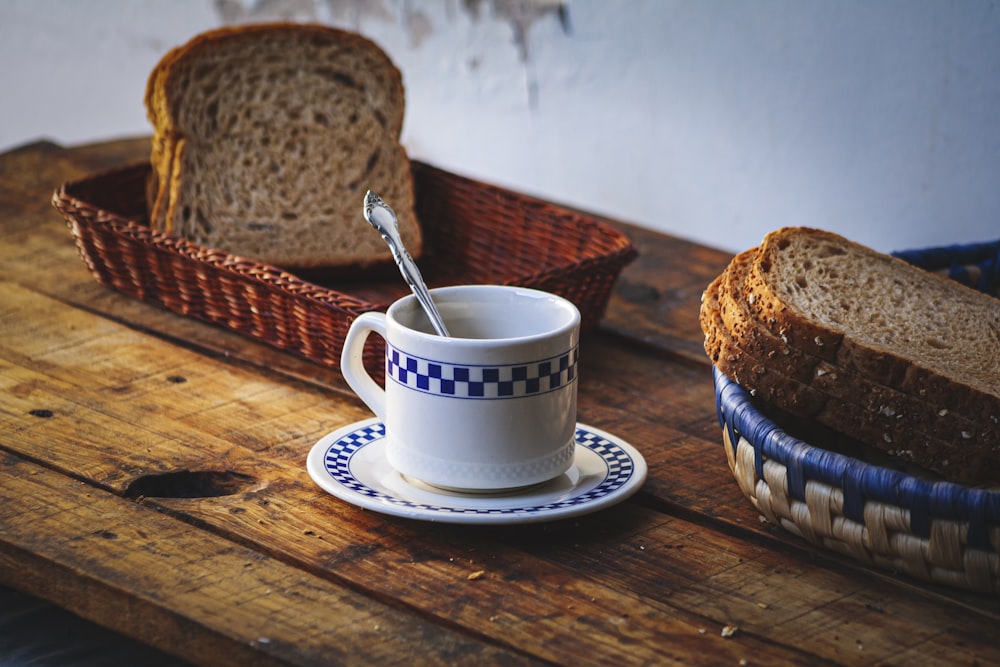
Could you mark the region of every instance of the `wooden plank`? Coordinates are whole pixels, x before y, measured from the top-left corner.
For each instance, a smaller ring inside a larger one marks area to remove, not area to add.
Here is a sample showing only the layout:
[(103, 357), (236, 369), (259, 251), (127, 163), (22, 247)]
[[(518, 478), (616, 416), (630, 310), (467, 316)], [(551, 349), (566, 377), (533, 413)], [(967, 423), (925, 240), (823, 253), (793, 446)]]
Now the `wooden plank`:
[(538, 664), (528, 657), (429, 622), (416, 615), (383, 604), (153, 510), (119, 498), (9, 454), (0, 457), (0, 583), (43, 597), (81, 616), (199, 665), (214, 666), (348, 664)]
[[(879, 642), (883, 627), (861, 614), (832, 613), (871, 592), (867, 580), (808, 563), (809, 557), (783, 554), (695, 523), (629, 505), (598, 515), (550, 526), (506, 528), (440, 527), (381, 517), (326, 497), (303, 475), (304, 455), (326, 428), (314, 386), (281, 384), (281, 392), (267, 389), (268, 379), (238, 367), (222, 367), (191, 352), (77, 311), (39, 309), (45, 316), (33, 321), (29, 309), (17, 320), (44, 342), (53, 339), (52, 330), (68, 333), (62, 346), (47, 356), (5, 342), (3, 352), (12, 402), (5, 406), (8, 422), (20, 423), (17, 450), (57, 469), (123, 493), (135, 479), (151, 472), (206, 469), (241, 472), (251, 478), (230, 495), (181, 499), (148, 496), (143, 502), (310, 573), (369, 595), (422, 610), (442, 626), (454, 624), (495, 642), (509, 641), (543, 659), (558, 661), (570, 639), (590, 656), (580, 664), (630, 664), (664, 659), (664, 646), (676, 660), (689, 660), (706, 649), (737, 662), (748, 654), (780, 660), (842, 660), (843, 642), (802, 649), (785, 639), (826, 626), (839, 636), (856, 636), (869, 648), (865, 656), (886, 656), (911, 647)], [(923, 617), (889, 626), (915, 642), (934, 642), (951, 636), (935, 617), (940, 610), (931, 599), (910, 599), (896, 585), (884, 583), (874, 593), (884, 600), (923, 608)], [(182, 367), (191, 379), (179, 388), (162, 381), (162, 391), (176, 391), (163, 414), (151, 411), (143, 424), (136, 424), (135, 411), (152, 402), (153, 382)], [(266, 414), (264, 433), (250, 448), (229, 439), (232, 425), (252, 412), (258, 395), (268, 399), (255, 405)], [(993, 622), (970, 611), (951, 613), (956, 628), (986, 632)], [(69, 365), (70, 351), (85, 348), (99, 375)], [(719, 633), (727, 623), (741, 626), (740, 642), (725, 640)], [(35, 405), (49, 405), (55, 418), (24, 417)], [(8, 304), (30, 298), (19, 288), (7, 286)], [(113, 341), (127, 335), (131, 352), (118, 356)], [(187, 422), (205, 425), (215, 420), (228, 426), (211, 434)], [(755, 598), (734, 582), (761, 581)], [(303, 415), (309, 415), (307, 432), (289, 434)], [(187, 392), (184, 385), (204, 383), (210, 389)], [(763, 601), (773, 611), (763, 616), (757, 604)], [(627, 651), (617, 646), (623, 635), (630, 639)], [(120, 390), (134, 380), (142, 391)], [(106, 433), (123, 433), (126, 437), (107, 440)], [(483, 576), (470, 582), (468, 574), (481, 571)]]
[[(326, 389), (302, 383), (295, 386), (310, 395), (293, 405), (274, 396), (285, 391), (275, 386), (265, 370), (243, 366), (207, 367), (199, 354), (168, 345), (165, 352), (154, 353), (155, 347), (135, 344), (149, 337), (39, 297), (29, 290), (10, 288), (3, 295), (10, 316), (5, 318), (3, 341), (8, 358), (17, 353), (33, 368), (72, 385), (61, 390), (69, 401), (81, 394), (74, 388), (100, 387), (102, 405), (113, 399), (131, 408), (138, 405), (184, 422), (188, 429), (168, 433), (173, 442), (197, 442), (210, 435), (251, 448), (284, 443), (292, 447), (297, 436), (310, 443), (336, 427), (370, 416), (356, 399), (335, 401)], [(655, 356), (646, 356), (611, 336), (587, 336), (582, 344), (580, 419), (618, 434), (640, 448), (652, 468), (645, 493), (730, 521), (745, 520), (755, 527), (757, 514), (733, 484), (718, 484), (731, 479), (719, 439), (708, 372), (699, 365), (676, 365), (666, 377)], [(188, 452), (182, 460), (177, 446), (163, 459), (175, 465), (197, 465), (198, 451)], [(708, 426), (711, 441), (707, 442), (666, 424)], [(111, 461), (107, 474), (126, 484), (122, 468)], [(81, 362), (101, 372), (73, 372)], [(70, 433), (62, 445), (71, 449), (76, 435)], [(150, 466), (134, 473), (157, 471), (155, 460)], [(74, 410), (53, 404), (40, 409)], [(114, 431), (114, 426), (100, 425), (98, 431)], [(28, 314), (33, 308), (40, 308), (37, 319)], [(664, 390), (648, 391), (657, 382)], [(50, 448), (63, 441), (53, 436)]]
[[(144, 381), (175, 370), (177, 364), (196, 366), (195, 355), (80, 312), (40, 310), (45, 316), (34, 320), (28, 308), (16, 322), (34, 335), (4, 336), (5, 382), (11, 400), (0, 409), (4, 429), (18, 429), (17, 452), (75, 478), (123, 493), (142, 476), (180, 470), (234, 472), (247, 477), (229, 496), (184, 500), (146, 499), (180, 517), (315, 573), (370, 593), (375, 599), (392, 599), (422, 610), (443, 625), (457, 624), (497, 642), (509, 641), (554, 661), (573, 644), (590, 645), (590, 664), (638, 664), (657, 659), (669, 637), (674, 644), (678, 635), (701, 644), (697, 616), (604, 584), (597, 578), (584, 584), (575, 581), (581, 575), (494, 542), (479, 530), (469, 531), (490, 555), (467, 559), (468, 542), (444, 556), (429, 558), (430, 553), (442, 549), (437, 540), (423, 537), (424, 527), (403, 521), (396, 531), (387, 527), (385, 519), (335, 501), (321, 493), (304, 474), (304, 455), (321, 432), (280, 440), (270, 447), (248, 448), (183, 424), (186, 415), (200, 415), (211, 405), (215, 418), (230, 409), (244, 415), (241, 399), (248, 377), (236, 368), (217, 375), (214, 392), (175, 395), (175, 399), (188, 405), (178, 422), (107, 390), (135, 378)], [(280, 387), (284, 396), (266, 392), (278, 411), (286, 407), (286, 424), (305, 412), (327, 412), (313, 401), (310, 387)], [(641, 522), (610, 516), (587, 524), (586, 533), (610, 520), (615, 538), (624, 539), (630, 531), (671, 520), (656, 513), (643, 512)], [(647, 620), (629, 625), (632, 642), (626, 656), (618, 646), (619, 618), (640, 609)], [(53, 354), (31, 354), (31, 340), (50, 341), (60, 329), (70, 336)], [(493, 572), (499, 558), (522, 578), (484, 576), (483, 581), (469, 581), (468, 574), (478, 570)], [(7, 303), (34, 301), (26, 291), (6, 284)], [(719, 648), (734, 659), (746, 648), (725, 643)], [(116, 340), (127, 335), (129, 353), (117, 355)], [(30, 415), (40, 409), (51, 411), (51, 417)], [(236, 521), (220, 523), (215, 513)], [(690, 650), (678, 646), (678, 657)], [(87, 372), (90, 363), (101, 372)]]
[(637, 227), (609, 221), (627, 234), (639, 250), (639, 258), (623, 271), (616, 285), (601, 325), (603, 329), (698, 364), (708, 365), (709, 361), (702, 347), (703, 336), (698, 319), (698, 310), (703, 292), (710, 282), (721, 273), (732, 257), (730, 253)]

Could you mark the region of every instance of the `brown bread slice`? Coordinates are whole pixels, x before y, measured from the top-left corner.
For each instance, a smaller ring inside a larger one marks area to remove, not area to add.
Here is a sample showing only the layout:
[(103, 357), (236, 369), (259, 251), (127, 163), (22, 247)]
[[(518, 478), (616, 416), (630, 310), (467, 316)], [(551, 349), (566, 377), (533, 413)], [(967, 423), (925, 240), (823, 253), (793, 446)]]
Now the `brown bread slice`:
[(758, 321), (791, 346), (858, 373), (878, 383), (898, 388), (936, 404), (943, 398), (942, 408), (959, 405), (964, 416), (993, 425), (1000, 423), (1000, 300), (824, 231), (805, 228), (785, 228), (766, 235), (744, 285), (746, 303)]
[(701, 325), (706, 335), (705, 348), (712, 361), (721, 371), (748, 390), (755, 399), (799, 417), (807, 418), (890, 455), (902, 462), (912, 463), (956, 482), (977, 485), (993, 483), (996, 479), (995, 454), (984, 448), (977, 448), (927, 435), (909, 423), (828, 394), (783, 375), (741, 348), (731, 337), (719, 312), (719, 297), (723, 275), (710, 285), (703, 298), (700, 315)]
[(827, 361), (791, 346), (778, 338), (752, 316), (744, 299), (743, 284), (757, 253), (752, 249), (736, 256), (725, 271), (719, 297), (719, 310), (729, 332), (741, 348), (782, 374), (825, 393), (860, 405), (865, 408), (898, 419), (905, 419), (922, 432), (951, 441), (964, 441), (971, 446), (1000, 447), (1000, 427), (987, 421), (976, 421), (965, 416), (960, 405), (954, 404), (952, 396), (946, 395), (922, 398), (869, 380), (863, 373)]
[(216, 30), (202, 35), (168, 53), (151, 73), (146, 90), (147, 114), (155, 129), (151, 162), (157, 181), (151, 215), (153, 225), (204, 245), (290, 269), (355, 269), (390, 260), (387, 247), (360, 215), (366, 190), (377, 192), (398, 214), (401, 236), (412, 255), (419, 256), (423, 242), (414, 211), (414, 194), (409, 162), (399, 140), (404, 115), (404, 91), (400, 73), (381, 49), (358, 35), (322, 26), (299, 24), (261, 24)]

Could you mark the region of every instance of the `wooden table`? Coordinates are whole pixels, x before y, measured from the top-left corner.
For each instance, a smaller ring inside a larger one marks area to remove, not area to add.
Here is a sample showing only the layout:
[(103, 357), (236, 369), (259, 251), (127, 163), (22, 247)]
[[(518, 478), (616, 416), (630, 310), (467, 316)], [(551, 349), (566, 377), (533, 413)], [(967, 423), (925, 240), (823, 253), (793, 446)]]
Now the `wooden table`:
[(370, 415), (337, 374), (226, 331), (134, 301), (95, 284), (79, 257), (65, 223), (48, 201), (59, 182), (146, 157), (150, 140), (140, 138), (67, 149), (39, 142), (0, 157), (0, 583), (46, 599), (74, 613), (194, 663), (207, 665), (420, 664), (588, 665), (691, 664), (1000, 664), (996, 633), (1000, 604), (995, 598), (896, 577), (820, 550), (762, 521), (730, 477), (716, 419), (710, 368), (702, 349), (696, 313), (701, 291), (731, 258), (723, 252), (622, 224), (642, 254), (622, 275), (602, 326), (583, 337), (579, 420), (618, 435), (639, 449), (650, 465), (648, 481), (634, 498), (597, 514), (552, 523), (509, 527), (450, 526), (393, 518), (348, 505), (322, 492), (305, 473), (305, 458), (312, 445), (327, 432)]

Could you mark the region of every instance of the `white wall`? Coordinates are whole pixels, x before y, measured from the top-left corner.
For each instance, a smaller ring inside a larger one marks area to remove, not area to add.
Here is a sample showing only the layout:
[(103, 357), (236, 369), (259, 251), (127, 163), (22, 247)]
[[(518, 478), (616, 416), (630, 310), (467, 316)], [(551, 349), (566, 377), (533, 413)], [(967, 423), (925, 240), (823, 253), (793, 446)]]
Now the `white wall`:
[[(826, 227), (883, 250), (1000, 238), (1000, 4), (993, 0), (332, 0), (0, 0), (0, 151), (42, 137), (68, 144), (149, 133), (141, 99), (147, 74), (163, 52), (200, 31), (227, 23), (278, 18), (314, 20), (359, 30), (384, 46), (403, 72), (409, 100), (403, 139), (412, 156), (461, 173), (735, 251), (755, 245), (768, 230), (791, 223)], [(517, 24), (525, 28), (522, 43), (515, 41)]]

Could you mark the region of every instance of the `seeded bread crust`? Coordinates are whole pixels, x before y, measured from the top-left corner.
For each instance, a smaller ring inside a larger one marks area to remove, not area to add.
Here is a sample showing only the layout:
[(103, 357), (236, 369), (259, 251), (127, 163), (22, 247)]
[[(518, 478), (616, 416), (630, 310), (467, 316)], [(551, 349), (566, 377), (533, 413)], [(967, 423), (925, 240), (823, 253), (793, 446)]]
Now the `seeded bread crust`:
[(1000, 300), (824, 231), (805, 228), (784, 228), (768, 235), (760, 247), (744, 284), (744, 299), (755, 320), (792, 347), (856, 373), (876, 383), (898, 389), (943, 407), (960, 406), (962, 415), (994, 427), (1000, 420)]
[(973, 446), (1000, 447), (1000, 427), (987, 420), (973, 420), (964, 414), (962, 405), (956, 404), (950, 395), (923, 398), (870, 380), (863, 374), (824, 360), (789, 345), (776, 337), (752, 317), (745, 301), (742, 286), (757, 253), (752, 249), (735, 257), (724, 273), (719, 296), (719, 311), (729, 334), (741, 348), (784, 376), (838, 398), (860, 405), (866, 409), (900, 420), (905, 420), (922, 432), (951, 441), (964, 441)]
[(150, 73), (145, 94), (146, 113), (154, 129), (151, 162), (155, 183), (149, 188), (151, 225), (212, 248), (290, 269), (350, 271), (392, 261), (388, 250), (361, 215), (365, 191), (371, 189), (392, 205), (398, 217), (403, 241), (412, 255), (421, 256), (422, 236), (414, 210), (415, 198), (409, 161), (399, 141), (405, 106), (401, 73), (377, 45), (358, 35), (318, 25), (282, 23), (231, 27), (205, 33), (168, 52)]
[(973, 485), (986, 484), (994, 479), (992, 462), (997, 454), (984, 448), (971, 447), (954, 440), (946, 440), (926, 434), (915, 428), (910, 421), (896, 418), (829, 394), (781, 374), (763, 361), (746, 352), (730, 335), (720, 313), (720, 297), (724, 289), (724, 274), (710, 284), (703, 297), (699, 320), (706, 335), (704, 348), (718, 369), (749, 391), (754, 398), (775, 406), (793, 415), (812, 420), (884, 452), (901, 461), (914, 464), (954, 481)]
[[(722, 303), (727, 298), (724, 272), (716, 288), (711, 287), (704, 297), (701, 318), (703, 328), (707, 328), (706, 351), (727, 375), (762, 398), (800, 416), (815, 416), (825, 412), (831, 414), (824, 423), (838, 430), (858, 437), (851, 422), (863, 414), (863, 423), (878, 426), (877, 441), (882, 442), (893, 439), (892, 434), (898, 430), (909, 438), (926, 438), (934, 440), (941, 438), (962, 439), (956, 423), (935, 432), (923, 427), (923, 417), (930, 426), (935, 427), (943, 420), (927, 406), (914, 406), (923, 412), (909, 414), (883, 409), (858, 389), (859, 378), (837, 371), (830, 372), (836, 376), (832, 382), (819, 385), (803, 382), (783, 372), (770, 361), (746, 349), (732, 333), (722, 316)], [(844, 411), (851, 419), (833, 413), (837, 410)]]

